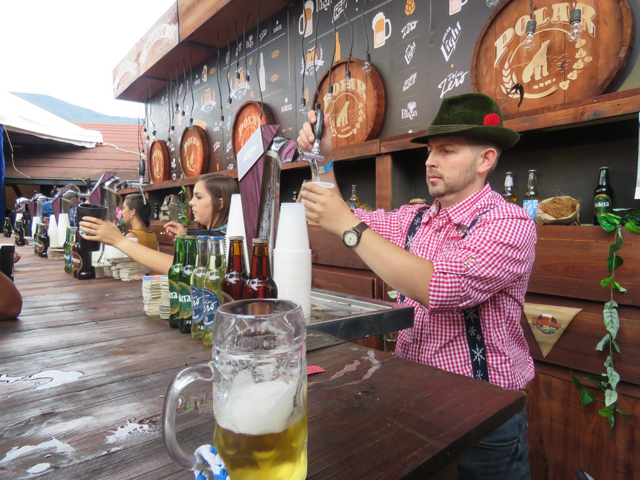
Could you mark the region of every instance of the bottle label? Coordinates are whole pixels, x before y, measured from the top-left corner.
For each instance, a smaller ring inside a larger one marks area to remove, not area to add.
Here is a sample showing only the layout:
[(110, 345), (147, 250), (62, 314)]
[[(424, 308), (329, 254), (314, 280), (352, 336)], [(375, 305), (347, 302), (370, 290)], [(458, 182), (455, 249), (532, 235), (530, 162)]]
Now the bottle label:
[(604, 194), (599, 194), (594, 197), (594, 212), (597, 217), (605, 213), (611, 213), (612, 204), (611, 199), (608, 195)]
[(527, 212), (532, 219), (536, 219), (536, 214), (537, 208), (539, 201), (537, 200), (524, 200), (523, 203), (523, 207), (526, 212), (527, 210)]
[(174, 280), (169, 280), (169, 284), (170, 314), (173, 315), (179, 315), (180, 310), (180, 306), (178, 292), (178, 285)]
[(179, 282), (179, 286), (178, 291), (180, 307), (180, 314), (181, 318), (186, 319), (191, 319), (192, 312), (191, 299), (191, 292), (189, 284)]
[(38, 249), (39, 253), (43, 253), (45, 251), (45, 247), (44, 242), (43, 242), (40, 240), (38, 240), (37, 245), (38, 245)]
[(192, 318), (192, 323), (200, 323), (204, 318), (204, 309), (203, 294), (201, 290), (197, 287), (192, 285), (190, 288), (191, 292)]
[(356, 201), (350, 201), (349, 204), (349, 208), (352, 209), (358, 208), (355, 202)]
[(82, 269), (83, 265), (83, 261), (81, 257), (77, 252), (73, 252), (72, 255), (72, 262), (73, 268), (75, 271), (79, 271)]
[(215, 293), (207, 289), (203, 289), (204, 311), (204, 324), (207, 329), (212, 329), (215, 316), (217, 310), (221, 303), (220, 297)]

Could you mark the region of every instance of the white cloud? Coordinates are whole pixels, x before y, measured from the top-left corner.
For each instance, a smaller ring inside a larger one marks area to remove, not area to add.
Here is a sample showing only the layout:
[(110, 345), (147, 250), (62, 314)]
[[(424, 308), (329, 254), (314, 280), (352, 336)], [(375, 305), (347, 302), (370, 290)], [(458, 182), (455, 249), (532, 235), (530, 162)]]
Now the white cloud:
[(134, 102), (118, 101), (113, 98), (112, 83), (112, 72), (116, 66), (161, 16), (174, 4), (176, 0), (111, 0), (107, 1), (81, 0), (38, 0), (22, 1), (0, 0), (0, 37), (1, 53), (0, 88), (9, 91), (46, 94), (80, 106), (92, 109), (105, 114), (134, 117), (144, 115), (143, 108)]

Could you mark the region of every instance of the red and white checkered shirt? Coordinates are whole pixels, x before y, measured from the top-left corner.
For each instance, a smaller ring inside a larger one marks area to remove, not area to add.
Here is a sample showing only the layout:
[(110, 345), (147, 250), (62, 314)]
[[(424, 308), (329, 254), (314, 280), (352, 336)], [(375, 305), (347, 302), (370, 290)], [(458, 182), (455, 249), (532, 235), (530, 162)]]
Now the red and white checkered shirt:
[[(507, 202), (486, 183), (483, 188), (465, 200), (449, 208), (441, 209), (437, 200), (426, 211), (409, 249), (412, 253), (433, 262), (434, 274), (429, 285), (429, 308), (408, 298), (404, 300), (405, 305), (415, 306), (414, 328), (400, 331), (396, 346), (396, 354), (403, 358), (437, 367), (452, 372), (473, 377), (470, 354), (466, 336), (463, 310), (478, 305), (486, 350), (486, 358), (490, 382), (508, 389), (522, 389), (534, 377), (534, 367), (520, 322), (529, 278), (534, 260), (536, 237), (535, 225), (523, 209)], [(409, 228), (417, 212), (424, 209), (425, 205), (405, 205), (391, 212), (380, 210), (373, 212), (355, 209), (354, 213), (378, 233), (399, 247), (405, 248)], [(464, 236), (465, 228), (480, 215), (474, 227)]]

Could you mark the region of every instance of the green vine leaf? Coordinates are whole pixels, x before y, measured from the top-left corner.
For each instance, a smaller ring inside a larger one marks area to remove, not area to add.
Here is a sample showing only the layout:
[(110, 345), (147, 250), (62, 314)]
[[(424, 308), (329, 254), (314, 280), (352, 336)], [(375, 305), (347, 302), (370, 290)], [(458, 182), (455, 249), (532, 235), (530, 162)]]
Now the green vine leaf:
[(599, 410), (599, 414), (604, 417), (607, 418), (614, 417), (615, 405), (611, 405), (606, 407)]
[(586, 406), (587, 405), (591, 403), (594, 399), (593, 394), (589, 391), (585, 389), (581, 389), (581, 400), (582, 404)]
[(598, 222), (604, 230), (608, 232), (612, 232), (616, 230), (617, 225), (619, 225), (621, 217), (610, 213), (606, 213), (601, 215), (597, 217)]
[(582, 390), (583, 386), (581, 382), (575, 377), (572, 370), (570, 370), (570, 374), (573, 382), (578, 389), (581, 390)]
[[(609, 389), (605, 391), (605, 403), (606, 407), (614, 407), (614, 405), (618, 398), (618, 393), (614, 390)], [(612, 411), (612, 417), (613, 415), (613, 409)]]
[(611, 366), (607, 368), (607, 372), (609, 380), (609, 384), (611, 385), (611, 389), (615, 392), (617, 385), (620, 380), (620, 376), (615, 370), (612, 365)]
[(597, 345), (595, 348), (595, 349), (599, 351), (603, 351), (603, 350), (611, 339), (611, 334), (609, 333), (605, 335)]
[(630, 220), (626, 222), (624, 226), (626, 230), (632, 233), (640, 234), (640, 226), (639, 226), (632, 220)]
[(614, 287), (619, 291), (622, 293), (626, 293), (627, 291), (627, 289), (623, 287), (617, 282), (613, 282)]
[(615, 339), (612, 339), (612, 342), (614, 347), (617, 352), (617, 353), (621, 353), (620, 348), (618, 344)]
[(612, 274), (614, 270), (618, 268), (624, 263), (622, 257), (618, 255), (614, 255), (616, 256), (610, 256), (607, 260), (607, 265), (608, 271), (611, 275)]
[(632, 415), (622, 412), (617, 406), (615, 410), (624, 418), (628, 418), (627, 419), (632, 417)]
[(610, 255), (612, 255), (621, 248), (622, 244), (620, 241), (618, 241), (611, 245), (610, 246)]
[(608, 277), (600, 281), (600, 283), (602, 288), (605, 288), (610, 285), (613, 280), (613, 277)]
[(619, 319), (617, 309), (609, 307), (607, 306), (611, 304), (608, 302), (603, 310), (605, 326), (608, 332), (610, 332), (612, 338), (616, 338), (619, 327)]

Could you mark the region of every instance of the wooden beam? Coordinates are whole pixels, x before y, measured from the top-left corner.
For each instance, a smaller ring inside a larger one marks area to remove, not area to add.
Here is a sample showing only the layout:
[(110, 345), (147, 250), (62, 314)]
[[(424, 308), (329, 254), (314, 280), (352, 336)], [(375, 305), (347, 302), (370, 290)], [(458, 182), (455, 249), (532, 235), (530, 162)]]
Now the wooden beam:
[(381, 208), (388, 211), (392, 209), (392, 205), (393, 165), (393, 160), (391, 154), (381, 155), (376, 157), (376, 207), (377, 209)]

